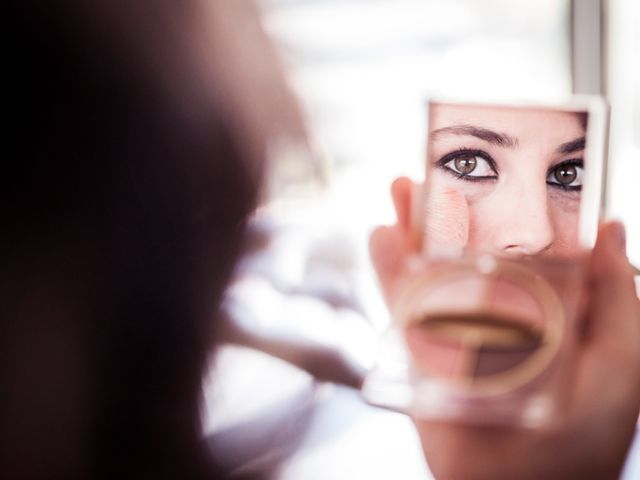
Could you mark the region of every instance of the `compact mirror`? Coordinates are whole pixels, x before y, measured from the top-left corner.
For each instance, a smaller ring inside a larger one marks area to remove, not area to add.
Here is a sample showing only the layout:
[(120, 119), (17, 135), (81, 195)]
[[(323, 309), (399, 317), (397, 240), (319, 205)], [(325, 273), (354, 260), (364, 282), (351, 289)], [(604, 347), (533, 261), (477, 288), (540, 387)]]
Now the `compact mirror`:
[[(577, 98), (564, 105), (516, 105), (429, 101), (425, 178), (421, 194), (414, 196), (412, 246), (418, 262), (414, 261), (414, 277), (391, 311), (394, 322), (386, 357), (380, 364), (392, 386), (405, 385), (392, 396), (398, 407), (411, 410), (413, 414), (485, 422), (537, 424), (550, 417), (551, 407), (560, 397), (561, 371), (567, 369), (581, 302), (585, 253), (595, 241), (601, 203), (607, 109), (599, 98)], [(368, 382), (367, 389), (378, 399), (391, 395), (379, 384)]]
[(605, 125), (604, 106), (598, 98), (579, 98), (567, 105), (537, 106), (490, 105), (433, 101), (428, 103), (427, 159), (424, 193), (416, 210), (415, 229), (427, 256), (455, 256), (483, 253), (510, 258), (546, 256), (571, 257), (582, 248), (590, 248), (595, 238), (601, 195)]

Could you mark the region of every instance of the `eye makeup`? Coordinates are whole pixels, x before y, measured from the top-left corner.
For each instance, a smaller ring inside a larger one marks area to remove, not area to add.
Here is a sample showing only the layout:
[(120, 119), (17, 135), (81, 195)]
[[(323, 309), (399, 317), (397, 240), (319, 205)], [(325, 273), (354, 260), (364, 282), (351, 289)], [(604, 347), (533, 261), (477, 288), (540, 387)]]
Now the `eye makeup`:
[[(458, 179), (470, 182), (489, 181), (497, 180), (499, 176), (499, 171), (497, 163), (492, 156), (483, 150), (461, 147), (456, 150), (448, 153), (435, 162), (435, 167)], [(578, 192), (582, 190), (583, 171), (584, 167), (582, 158), (574, 158), (565, 160), (549, 168), (545, 180), (550, 187), (559, 189), (568, 192)]]
[(457, 178), (467, 181), (479, 181), (494, 180), (498, 179), (498, 171), (496, 163), (492, 156), (483, 150), (464, 148), (460, 148), (445, 155), (435, 162), (436, 167)]
[(555, 165), (548, 170), (546, 181), (548, 185), (554, 188), (558, 188), (565, 191), (574, 192), (580, 192), (582, 188), (584, 164), (581, 158), (565, 160)]

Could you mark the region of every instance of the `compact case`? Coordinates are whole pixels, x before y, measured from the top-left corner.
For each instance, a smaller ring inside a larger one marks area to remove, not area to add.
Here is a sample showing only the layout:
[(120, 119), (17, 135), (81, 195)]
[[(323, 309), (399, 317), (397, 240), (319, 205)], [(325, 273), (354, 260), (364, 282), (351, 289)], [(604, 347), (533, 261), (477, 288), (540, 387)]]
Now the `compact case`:
[[(446, 225), (449, 237), (434, 241), (441, 229), (433, 228), (433, 224), (442, 221), (442, 195), (434, 201), (434, 172), (431, 141), (427, 141), (427, 165), (423, 187), (413, 198), (412, 225), (413, 239), (406, 266), (410, 279), (391, 306), (392, 324), (381, 340), (375, 367), (368, 374), (363, 387), (364, 398), (373, 404), (405, 412), (419, 418), (478, 424), (511, 425), (539, 428), (552, 424), (562, 413), (572, 379), (572, 369), (583, 316), (585, 271), (589, 252), (595, 242), (603, 197), (608, 114), (606, 104), (600, 97), (580, 96), (561, 104), (488, 104), (435, 99), (428, 102), (427, 111), (430, 126), (440, 105), (453, 106), (453, 113), (465, 108), (482, 113), (512, 109), (529, 122), (528, 112), (575, 113), (586, 117), (582, 184), (579, 202), (579, 217), (574, 246), (561, 254), (503, 255), (468, 247), (468, 232), (455, 226), (456, 218)], [(469, 132), (484, 143), (495, 140), (482, 131), (459, 121), (454, 134)], [(456, 168), (484, 160), (462, 153), (456, 157)], [(458, 206), (457, 194), (445, 190), (444, 198)], [(575, 170), (565, 168), (560, 174), (572, 173), (575, 178)], [(466, 204), (451, 211), (467, 209)], [(473, 208), (473, 198), (467, 202)]]

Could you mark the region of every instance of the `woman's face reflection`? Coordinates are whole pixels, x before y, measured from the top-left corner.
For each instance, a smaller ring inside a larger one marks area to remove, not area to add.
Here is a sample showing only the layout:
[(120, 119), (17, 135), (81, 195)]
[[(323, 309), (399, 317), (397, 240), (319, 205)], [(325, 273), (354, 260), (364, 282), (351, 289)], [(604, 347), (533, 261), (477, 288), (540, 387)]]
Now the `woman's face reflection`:
[[(449, 195), (449, 200), (439, 204), (444, 205), (464, 201), (467, 227), (465, 249), (501, 255), (514, 256), (545, 254), (569, 254), (576, 249), (583, 169), (586, 115), (552, 110), (438, 104), (432, 106), (430, 120), (430, 195)], [(460, 208), (453, 206), (451, 212), (459, 212)], [(452, 198), (449, 192), (457, 192)], [(453, 217), (453, 223), (461, 221)]]

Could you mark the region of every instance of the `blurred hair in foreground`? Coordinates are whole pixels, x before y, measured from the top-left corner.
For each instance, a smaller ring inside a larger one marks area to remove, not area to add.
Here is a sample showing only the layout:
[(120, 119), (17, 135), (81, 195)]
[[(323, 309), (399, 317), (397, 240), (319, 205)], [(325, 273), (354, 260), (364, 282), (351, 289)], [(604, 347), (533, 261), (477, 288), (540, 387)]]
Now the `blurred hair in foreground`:
[(4, 396), (0, 440), (0, 477), (9, 478), (215, 477), (216, 469), (200, 442), (199, 398), (202, 372), (209, 347), (215, 340), (215, 311), (242, 244), (247, 217), (255, 205), (263, 172), (266, 139), (284, 130), (301, 132), (298, 113), (258, 22), (252, 2), (231, 0), (213, 2), (160, 0), (145, 2), (63, 0), (59, 2), (10, 1), (8, 22), (12, 46), (7, 71), (9, 142), (0, 200), (4, 220), (0, 285), (3, 325), (0, 347)]

